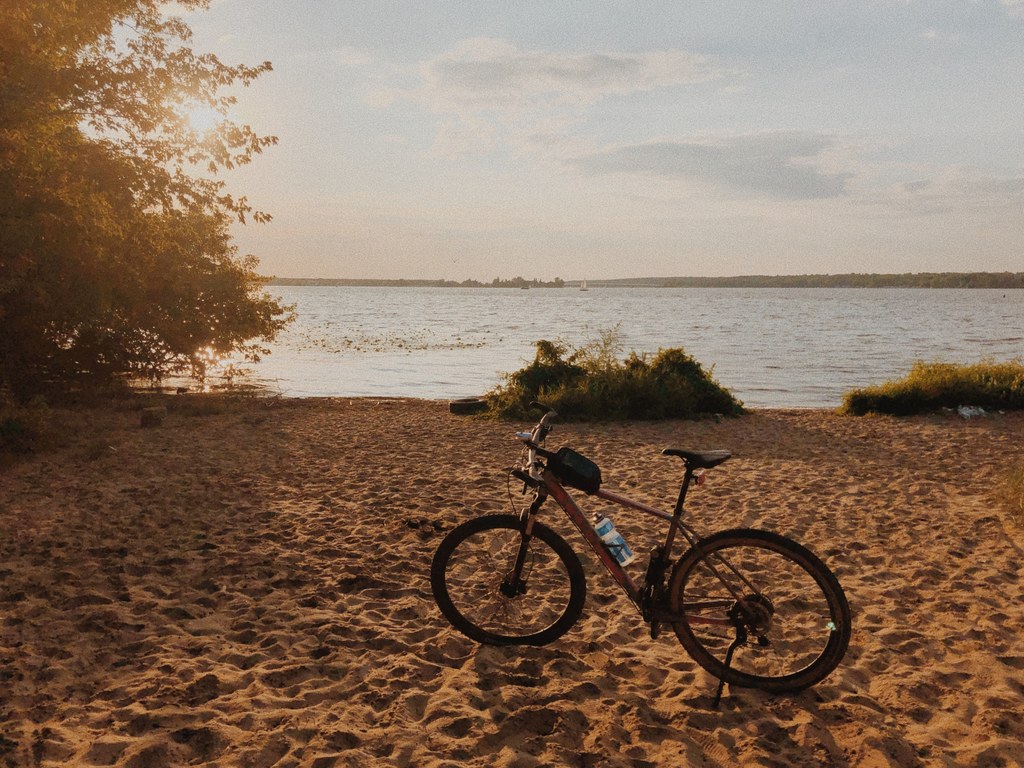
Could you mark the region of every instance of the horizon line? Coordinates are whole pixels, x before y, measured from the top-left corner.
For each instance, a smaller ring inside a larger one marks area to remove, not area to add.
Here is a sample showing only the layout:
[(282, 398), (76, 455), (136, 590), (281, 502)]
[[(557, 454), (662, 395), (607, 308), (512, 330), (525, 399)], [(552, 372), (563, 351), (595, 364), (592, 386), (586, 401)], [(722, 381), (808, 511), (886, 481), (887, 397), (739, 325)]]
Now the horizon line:
[(841, 273), (807, 273), (774, 275), (690, 276), (592, 278), (550, 279), (511, 277), (483, 281), (472, 278), (457, 280), (446, 278), (344, 278), (263, 276), (267, 285), (408, 286), (441, 287), (579, 287), (585, 282), (590, 287), (748, 287), (968, 287), (1024, 288), (1024, 272), (975, 272), (914, 272), (892, 273), (853, 272)]

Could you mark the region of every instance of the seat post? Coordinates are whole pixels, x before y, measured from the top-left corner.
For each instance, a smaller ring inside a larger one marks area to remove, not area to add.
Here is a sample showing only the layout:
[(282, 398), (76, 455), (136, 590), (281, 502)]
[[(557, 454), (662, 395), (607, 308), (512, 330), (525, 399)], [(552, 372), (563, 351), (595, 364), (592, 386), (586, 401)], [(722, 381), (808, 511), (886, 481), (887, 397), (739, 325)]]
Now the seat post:
[(693, 469), (689, 461), (685, 461), (685, 468), (684, 477), (681, 485), (680, 490), (673, 514), (676, 519), (681, 515), (683, 509), (684, 503), (688, 488), (693, 476)]
[(672, 519), (670, 523), (665, 545), (665, 556), (668, 557), (671, 552), (675, 536), (678, 529), (686, 495), (688, 488), (693, 476), (693, 469), (689, 461), (684, 461), (685, 467), (685, 471), (678, 498), (675, 507)]

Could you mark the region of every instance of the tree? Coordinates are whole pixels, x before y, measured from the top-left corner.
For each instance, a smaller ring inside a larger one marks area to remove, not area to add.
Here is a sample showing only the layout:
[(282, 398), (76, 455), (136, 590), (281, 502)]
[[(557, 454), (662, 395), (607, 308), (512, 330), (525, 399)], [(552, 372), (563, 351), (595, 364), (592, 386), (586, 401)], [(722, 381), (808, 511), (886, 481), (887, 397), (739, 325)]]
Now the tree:
[[(233, 221), (268, 221), (270, 216), (253, 209), (245, 198), (230, 195), (217, 173), (247, 162), (277, 140), (226, 119), (235, 98), (224, 90), (247, 85), (271, 66), (227, 66), (211, 54), (197, 54), (187, 46), (192, 32), (182, 20), (163, 16), (161, 0), (4, 0), (0, 7), (0, 384), (23, 398), (50, 384), (131, 376), (155, 378), (196, 368), (211, 354), (240, 353), (254, 359), (289, 319), (289, 312), (264, 292), (255, 257), (239, 255), (228, 232)], [(198, 106), (220, 115), (217, 128), (203, 132), (188, 120)], [(186, 8), (205, 8), (210, 0), (178, 0)]]

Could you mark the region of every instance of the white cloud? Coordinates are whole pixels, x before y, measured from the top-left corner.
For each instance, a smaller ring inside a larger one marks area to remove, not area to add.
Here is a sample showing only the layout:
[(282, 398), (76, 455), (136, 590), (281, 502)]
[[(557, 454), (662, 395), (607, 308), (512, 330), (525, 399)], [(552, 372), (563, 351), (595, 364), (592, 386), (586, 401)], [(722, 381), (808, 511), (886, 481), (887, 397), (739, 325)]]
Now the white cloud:
[(708, 184), (750, 196), (784, 199), (813, 199), (838, 197), (844, 194), (848, 173), (824, 170), (817, 161), (837, 143), (831, 137), (803, 132), (775, 132), (711, 140), (662, 141), (622, 146), (575, 159), (573, 164), (585, 171), (596, 174), (616, 173), (643, 174)]
[(356, 68), (368, 65), (372, 61), (370, 56), (365, 52), (349, 46), (341, 46), (330, 51), (330, 57), (332, 61), (340, 66), (347, 68)]
[(945, 42), (950, 43), (958, 43), (961, 36), (957, 33), (949, 33), (941, 31), (933, 27), (924, 30), (920, 34), (920, 38), (937, 43)]
[(433, 154), (441, 156), (476, 155), (492, 152), (496, 146), (496, 133), (492, 123), (475, 115), (463, 115), (456, 118), (444, 120), (438, 129), (434, 144), (431, 150)]
[(679, 50), (636, 53), (571, 53), (544, 51), (524, 51), (505, 41), (491, 38), (475, 38), (461, 42), (452, 50), (420, 65), (422, 88), (414, 95), (436, 111), (496, 110), (519, 110), (546, 104), (587, 105), (611, 95), (648, 91), (658, 88), (705, 81), (720, 76), (721, 72), (707, 57)]
[(1024, 0), (1001, 0), (1002, 4), (1006, 9), (1008, 14), (1013, 17), (1024, 19)]
[[(571, 134), (571, 126), (584, 117), (589, 109), (608, 97), (642, 93), (703, 82), (725, 76), (725, 71), (707, 57), (680, 50), (636, 52), (586, 52), (527, 51), (499, 38), (474, 38), (461, 41), (450, 50), (420, 64), (414, 72), (392, 72), (390, 82), (414, 80), (412, 85), (383, 87), (373, 93), (371, 103), (384, 107), (401, 100), (415, 102), (442, 118), (433, 151), (437, 156), (493, 153), (510, 147), (519, 151), (529, 147), (550, 155), (557, 146), (568, 147), (577, 143)], [(551, 131), (557, 125), (559, 136)]]
[(945, 215), (953, 212), (976, 211), (1002, 211), (1011, 216), (1024, 208), (1024, 175), (1000, 177), (985, 174), (976, 169), (962, 166), (937, 168), (930, 176), (898, 184), (875, 195), (870, 202), (876, 203), (892, 210), (918, 215)]

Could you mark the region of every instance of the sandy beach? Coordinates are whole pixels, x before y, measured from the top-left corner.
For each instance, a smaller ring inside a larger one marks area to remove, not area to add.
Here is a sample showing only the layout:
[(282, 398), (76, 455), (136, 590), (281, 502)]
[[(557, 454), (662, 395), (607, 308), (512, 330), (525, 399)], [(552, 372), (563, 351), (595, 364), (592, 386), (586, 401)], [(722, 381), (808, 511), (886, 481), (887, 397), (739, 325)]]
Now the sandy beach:
[[(434, 606), (427, 575), (432, 554), (445, 532), (470, 516), (509, 509), (504, 468), (516, 459), (515, 424), (453, 416), (443, 402), (395, 400), (255, 400), (220, 406), (180, 400), (157, 427), (142, 428), (138, 406), (60, 411), (58, 444), (0, 469), (0, 766), (391, 766), (955, 766), (1024, 765), (1024, 605), (1022, 531), (996, 503), (995, 486), (1012, 464), (1024, 461), (1024, 413), (965, 420), (952, 413), (907, 419), (842, 417), (826, 411), (760, 411), (724, 421), (559, 425), (548, 445), (570, 444), (600, 462), (607, 487), (664, 507), (672, 505), (679, 466), (658, 454), (663, 447), (728, 448), (735, 455), (692, 495), (690, 518), (701, 531), (741, 525), (773, 529), (798, 539), (828, 562), (847, 590), (855, 627), (847, 659), (825, 682), (794, 697), (727, 688), (720, 710), (710, 709), (716, 681), (693, 663), (669, 633), (652, 642), (628, 601), (587, 556), (588, 598), (582, 621), (554, 645), (524, 649), (481, 647), (452, 630)], [(646, 551), (663, 532), (644, 518), (618, 510), (615, 523), (637, 551)], [(546, 520), (585, 556), (582, 542), (552, 503)]]

